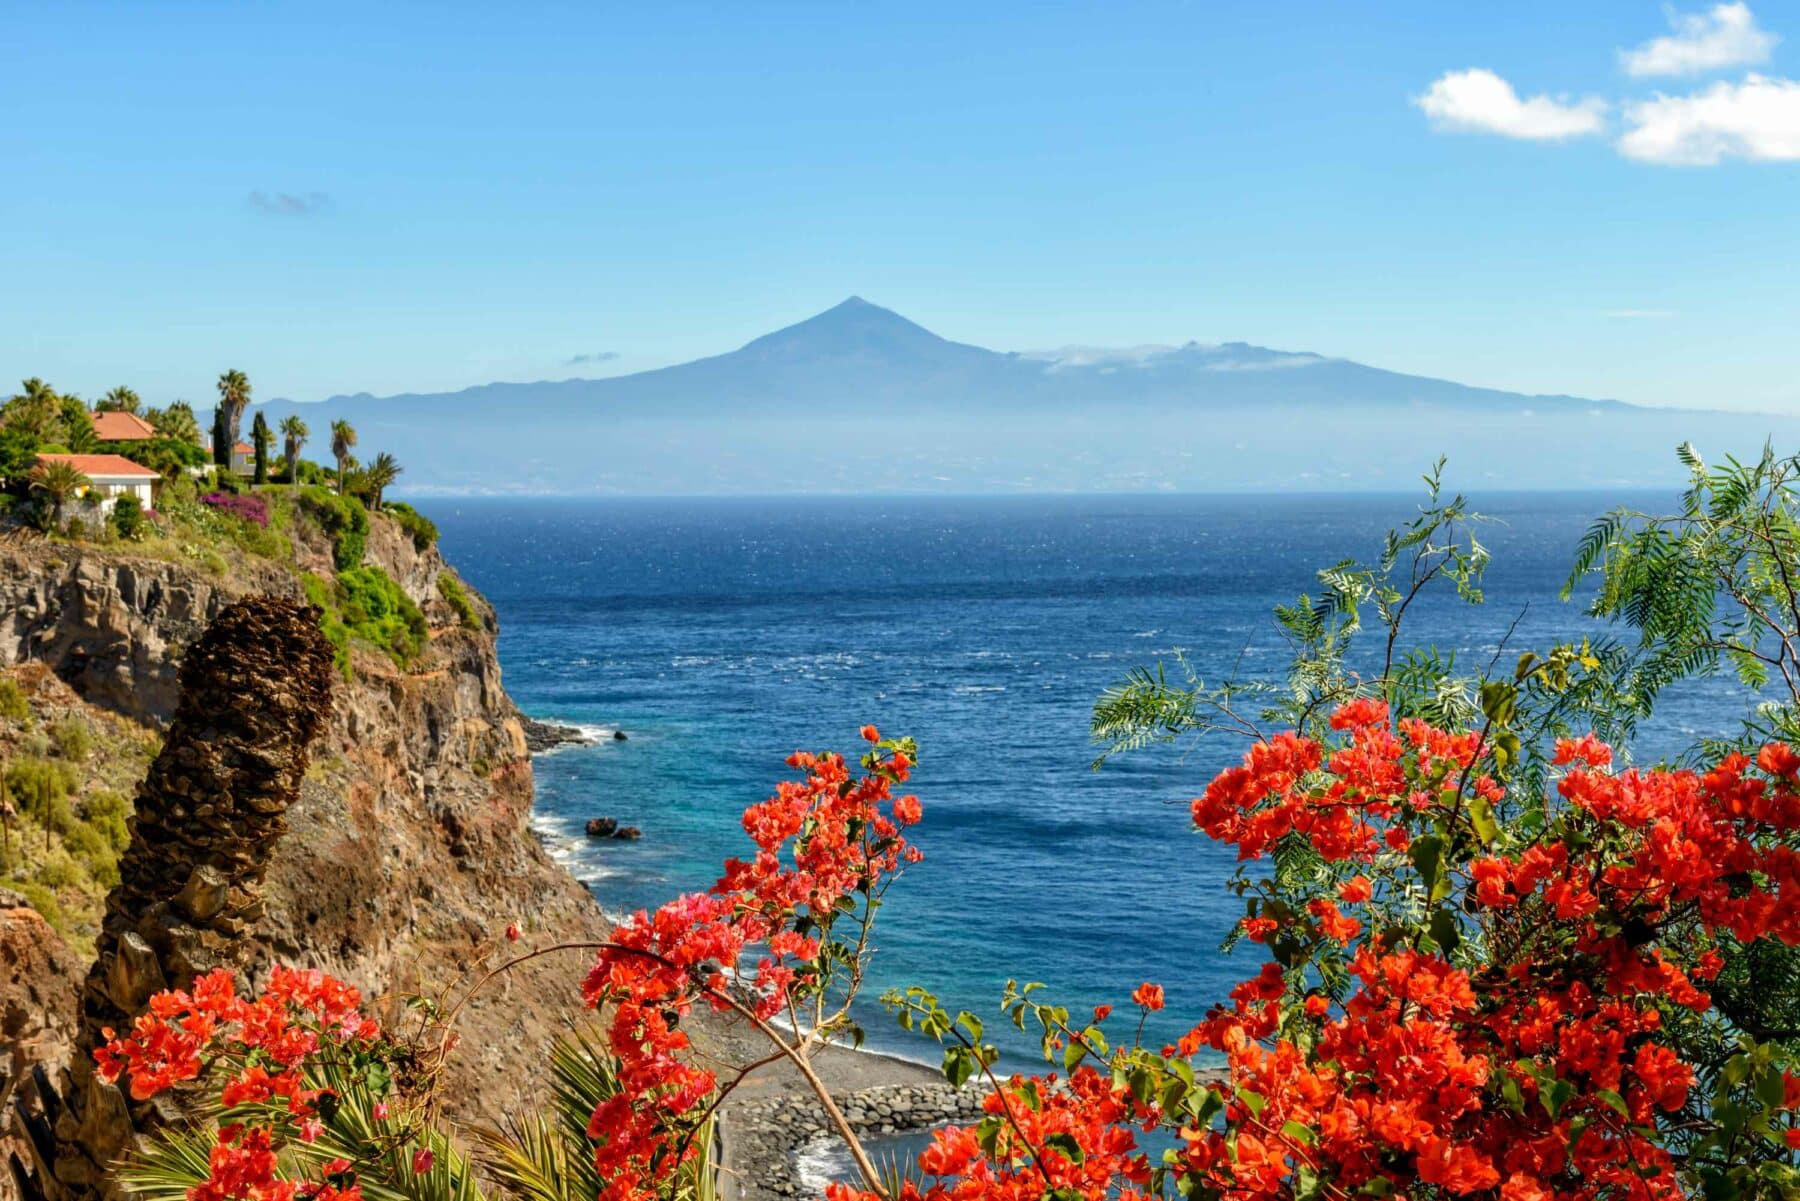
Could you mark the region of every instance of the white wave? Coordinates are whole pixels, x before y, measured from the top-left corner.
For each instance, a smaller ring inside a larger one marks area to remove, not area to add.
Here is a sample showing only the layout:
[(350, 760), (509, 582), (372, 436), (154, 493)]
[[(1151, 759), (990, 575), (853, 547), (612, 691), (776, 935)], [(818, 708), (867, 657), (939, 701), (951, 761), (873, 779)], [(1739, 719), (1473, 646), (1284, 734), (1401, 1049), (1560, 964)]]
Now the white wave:
[(794, 1155), (794, 1172), (802, 1196), (823, 1196), (829, 1184), (849, 1177), (853, 1164), (835, 1135), (819, 1135), (802, 1145)]
[(952, 690), (958, 694), (975, 694), (1004, 692), (1008, 689), (1002, 685), (970, 685), (958, 685)]

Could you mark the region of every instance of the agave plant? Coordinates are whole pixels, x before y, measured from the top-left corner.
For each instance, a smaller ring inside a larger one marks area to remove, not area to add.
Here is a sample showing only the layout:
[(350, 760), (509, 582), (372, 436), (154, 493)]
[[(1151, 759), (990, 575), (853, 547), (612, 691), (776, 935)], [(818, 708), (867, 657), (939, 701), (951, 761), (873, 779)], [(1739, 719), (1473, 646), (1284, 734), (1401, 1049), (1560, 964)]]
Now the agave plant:
[[(593, 1109), (618, 1091), (613, 1061), (592, 1031), (577, 1029), (559, 1039), (551, 1051), (551, 1097), (544, 1111), (509, 1120), (502, 1128), (475, 1131), (480, 1157), (487, 1176), (502, 1192), (520, 1201), (592, 1201), (603, 1187), (593, 1165), (593, 1143), (586, 1132)], [(716, 1184), (712, 1158), (714, 1127), (710, 1119), (695, 1136), (699, 1153), (682, 1168), (669, 1201), (716, 1201)]]

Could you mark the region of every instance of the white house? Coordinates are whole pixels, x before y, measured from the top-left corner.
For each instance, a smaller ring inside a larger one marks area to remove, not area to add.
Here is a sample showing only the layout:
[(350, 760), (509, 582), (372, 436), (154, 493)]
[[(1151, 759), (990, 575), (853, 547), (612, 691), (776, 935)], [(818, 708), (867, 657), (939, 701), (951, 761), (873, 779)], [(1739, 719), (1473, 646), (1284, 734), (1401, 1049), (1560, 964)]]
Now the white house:
[(75, 500), (74, 504), (99, 516), (109, 513), (117, 499), (123, 496), (135, 496), (146, 511), (153, 507), (155, 486), (160, 479), (159, 474), (118, 454), (85, 454), (45, 453), (38, 456), (39, 464), (60, 462), (68, 464), (89, 479), (90, 487)]

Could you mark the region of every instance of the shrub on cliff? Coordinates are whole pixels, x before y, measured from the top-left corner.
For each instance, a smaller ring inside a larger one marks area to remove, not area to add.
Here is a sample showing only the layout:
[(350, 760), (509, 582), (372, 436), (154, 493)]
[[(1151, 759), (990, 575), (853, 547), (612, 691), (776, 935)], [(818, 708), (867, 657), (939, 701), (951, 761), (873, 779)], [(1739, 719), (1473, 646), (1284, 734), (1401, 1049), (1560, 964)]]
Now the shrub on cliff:
[(365, 553), (369, 521), (366, 509), (360, 500), (331, 492), (322, 487), (308, 486), (300, 490), (302, 508), (315, 519), (333, 544), (334, 563), (340, 572), (360, 566)]
[(334, 582), (308, 573), (303, 582), (308, 602), (322, 610), (321, 629), (333, 647), (338, 668), (348, 679), (352, 670), (350, 648), (352, 639), (359, 639), (383, 650), (400, 666), (408, 666), (422, 650), (430, 632), (422, 612), (393, 579), (380, 568), (372, 565), (339, 572)]
[(116, 499), (109, 517), (109, 521), (113, 531), (120, 539), (131, 540), (137, 538), (142, 531), (145, 523), (144, 510), (138, 498), (134, 496), (123, 496)]
[(462, 582), (447, 571), (439, 573), (437, 586), (440, 594), (456, 614), (462, 627), (469, 630), (480, 630), (482, 622)]
[(428, 637), (428, 627), (420, 610), (389, 575), (378, 567), (366, 566), (339, 572), (340, 604), (344, 622), (352, 634), (383, 648), (402, 666), (418, 655)]
[(440, 533), (433, 522), (405, 502), (391, 501), (385, 504), (382, 511), (394, 519), (410, 537), (416, 550), (423, 552), (436, 543)]
[(202, 504), (219, 512), (265, 529), (269, 527), (269, 513), (267, 503), (263, 496), (255, 493), (240, 493), (212, 492), (201, 497)]

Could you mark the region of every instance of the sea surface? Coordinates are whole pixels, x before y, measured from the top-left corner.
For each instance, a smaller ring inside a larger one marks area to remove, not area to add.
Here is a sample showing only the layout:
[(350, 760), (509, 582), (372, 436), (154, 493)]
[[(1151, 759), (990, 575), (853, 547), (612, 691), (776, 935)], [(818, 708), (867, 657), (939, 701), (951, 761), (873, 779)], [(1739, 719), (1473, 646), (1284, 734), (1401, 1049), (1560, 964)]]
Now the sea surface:
[[(1385, 529), (1415, 512), (1417, 496), (1079, 497), (965, 499), (443, 500), (420, 502), (441, 527), (444, 553), (498, 608), (504, 683), (527, 713), (584, 727), (602, 740), (538, 757), (536, 823), (549, 848), (616, 914), (709, 886), (725, 857), (744, 851), (740, 811), (770, 794), (794, 748), (857, 750), (860, 724), (918, 738), (922, 760), (912, 782), (926, 813), (914, 839), (926, 855), (893, 889), (881, 918), (871, 994), (915, 982), (1003, 1027), (995, 1009), (1007, 978), (1036, 979), (1077, 1012), (1103, 1001), (1122, 1005), (1139, 981), (1163, 982), (1170, 1006), (1147, 1034), (1171, 1039), (1258, 966), (1255, 947), (1219, 952), (1242, 904), (1226, 890), (1235, 856), (1190, 831), (1186, 803), (1244, 747), (1226, 739), (1142, 751), (1092, 771), (1088, 724), (1094, 700), (1132, 667), (1183, 660), (1205, 680), (1279, 674), (1287, 655), (1269, 611), (1314, 586), (1314, 572), (1347, 556), (1374, 557)], [(1520, 651), (1603, 630), (1557, 598), (1577, 539), (1596, 514), (1619, 502), (1667, 510), (1670, 497), (1499, 493), (1472, 499), (1496, 519), (1479, 533), (1494, 554), (1485, 603), (1472, 608), (1435, 595), (1416, 606), (1416, 632), (1475, 667)], [(1675, 693), (1640, 738), (1640, 758), (1673, 752), (1701, 734), (1733, 730), (1746, 699), (1726, 681), (1708, 681)], [(935, 1062), (937, 1049), (904, 1032), (871, 1000), (862, 1013), (872, 1047)], [(588, 841), (582, 825), (600, 814), (643, 829), (638, 842)], [(1005, 1027), (1007, 1057), (1023, 1065), (1036, 1050)]]

